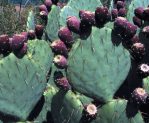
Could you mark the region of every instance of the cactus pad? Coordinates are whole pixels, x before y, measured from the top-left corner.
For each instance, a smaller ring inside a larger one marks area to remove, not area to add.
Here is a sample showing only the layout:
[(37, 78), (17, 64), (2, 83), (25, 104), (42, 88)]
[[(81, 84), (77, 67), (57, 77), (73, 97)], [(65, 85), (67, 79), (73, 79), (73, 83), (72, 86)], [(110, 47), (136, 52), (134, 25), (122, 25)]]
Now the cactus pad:
[(28, 45), (27, 43), (28, 49), (27, 54), (21, 59), (19, 59), (12, 53), (8, 56), (1, 59), (0, 62), (0, 92), (1, 90), (0, 96), (1, 100), (0, 101), (0, 112), (4, 112), (2, 113), (7, 114), (20, 118), (18, 119), (26, 119), (31, 111), (34, 107), (42, 95), (43, 92), (46, 86), (46, 76), (48, 71), (49, 71), (52, 61), (52, 52), (47, 42), (39, 40), (31, 40), (33, 41), (28, 41)]
[[(104, 105), (98, 110), (97, 119), (94, 121), (90, 123), (144, 123), (143, 119), (139, 111), (138, 113), (133, 106), (132, 108), (131, 105), (126, 102), (128, 101), (124, 100), (120, 100), (120, 99), (118, 100), (113, 100), (108, 103)], [(134, 111), (135, 112), (134, 115), (131, 116), (131, 115)]]
[(68, 60), (68, 65), (67, 76), (69, 80), (71, 85), (73, 86), (75, 90), (88, 96), (96, 99), (104, 101), (111, 100), (114, 94), (118, 89), (125, 79), (129, 71), (130, 67), (130, 57), (128, 51), (123, 48), (122, 43), (118, 46), (114, 46), (111, 40), (112, 40), (111, 35), (112, 30), (107, 28), (98, 29), (98, 28), (93, 27), (91, 35), (89, 36), (87, 40), (77, 40), (70, 52)]

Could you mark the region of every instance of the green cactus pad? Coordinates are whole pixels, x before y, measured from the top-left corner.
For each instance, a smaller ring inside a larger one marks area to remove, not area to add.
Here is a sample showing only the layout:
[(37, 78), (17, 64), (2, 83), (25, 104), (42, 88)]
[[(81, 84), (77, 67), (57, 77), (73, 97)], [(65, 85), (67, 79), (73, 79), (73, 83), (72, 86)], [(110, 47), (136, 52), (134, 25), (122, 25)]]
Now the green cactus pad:
[(139, 112), (135, 109), (136, 108), (131, 106), (133, 105), (128, 104), (126, 100), (122, 100), (118, 99), (120, 100), (113, 100), (106, 104), (101, 107), (98, 111), (97, 117), (95, 121), (91, 122), (92, 123), (144, 123), (143, 119), (140, 112)]
[(61, 90), (53, 97), (51, 108), (52, 114), (54, 121), (54, 123), (79, 123), (80, 119), (81, 119), (83, 107), (82, 104), (75, 94), (72, 92), (71, 91), (65, 92)]
[(12, 53), (8, 56), (0, 60), (0, 108), (0, 112), (4, 112), (2, 113), (7, 114), (17, 117), (22, 120), (25, 120), (36, 104), (42, 95), (43, 92), (46, 86), (46, 77), (48, 71), (49, 71), (52, 61), (52, 57), (53, 59), (51, 48), (50, 50), (49, 45), (47, 42), (40, 40), (31, 40), (33, 41), (28, 41), (28, 45), (27, 43), (28, 49), (27, 54), (21, 59), (19, 59)]
[(27, 19), (27, 30), (26, 28), (27, 31), (32, 30), (36, 29), (35, 28), (35, 20), (34, 16), (35, 16), (33, 11), (30, 11)]
[(60, 27), (59, 21), (60, 15), (60, 8), (54, 5), (53, 4), (51, 11), (48, 15), (48, 20), (46, 28), (46, 32), (48, 37), (51, 41), (53, 41), (57, 39), (58, 39), (58, 31)]
[(149, 93), (149, 77), (147, 77), (143, 79), (143, 88), (147, 91), (145, 92)]
[(111, 40), (112, 40), (111, 36), (112, 30), (107, 28), (105, 28), (99, 29), (94, 27), (93, 26), (91, 35), (89, 36), (87, 40), (77, 40), (72, 49), (70, 52), (68, 60), (69, 64), (68, 65), (67, 76), (71, 84), (75, 90), (87, 96), (100, 100), (105, 101), (110, 100), (112, 99), (114, 94), (118, 89), (121, 85), (125, 79), (129, 71), (130, 67), (130, 57), (129, 52), (125, 49), (123, 47), (121, 43), (119, 46), (114, 46)]
[(44, 90), (44, 95), (43, 93), (45, 101), (42, 109), (40, 113), (36, 119), (36, 120), (33, 121), (36, 122), (40, 122), (38, 123), (48, 122), (46, 121), (47, 117), (47, 113), (51, 112), (51, 104), (53, 96), (56, 94), (57, 90), (58, 89), (56, 89), (50, 85), (48, 84), (45, 91)]
[(97, 6), (98, 7), (103, 5), (101, 4), (100, 0), (91, 0), (93, 1), (89, 0), (70, 0), (66, 6), (61, 10), (60, 17), (60, 25), (61, 27), (66, 25), (66, 20), (68, 16), (75, 16), (79, 18), (79, 10), (86, 10), (94, 12)]

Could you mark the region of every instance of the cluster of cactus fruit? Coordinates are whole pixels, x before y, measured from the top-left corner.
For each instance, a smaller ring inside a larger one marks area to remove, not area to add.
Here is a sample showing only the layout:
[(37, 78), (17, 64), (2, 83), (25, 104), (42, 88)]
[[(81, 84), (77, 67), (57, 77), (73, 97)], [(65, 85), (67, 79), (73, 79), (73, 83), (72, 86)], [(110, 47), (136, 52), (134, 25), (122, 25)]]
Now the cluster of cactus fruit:
[[(6, 34), (0, 36), (0, 51), (1, 55), (0, 64), (1, 69), (0, 74), (0, 119), (2, 123), (14, 123), (12, 122), (25, 123), (35, 122), (44, 123), (148, 123), (149, 119), (149, 110), (146, 109), (149, 105), (149, 67), (148, 63), (149, 51), (148, 45), (149, 35), (148, 17), (149, 13), (149, 8), (145, 5), (149, 5), (149, 0), (140, 1), (136, 0), (129, 1), (121, 0), (115, 0), (107, 1), (107, 6), (103, 5), (103, 1), (97, 0), (44, 0), (42, 5), (38, 5), (39, 13), (35, 14), (32, 10), (29, 14), (27, 25), (27, 31), (19, 34), (14, 34), (11, 38)], [(35, 22), (35, 19), (40, 19), (40, 21)]]

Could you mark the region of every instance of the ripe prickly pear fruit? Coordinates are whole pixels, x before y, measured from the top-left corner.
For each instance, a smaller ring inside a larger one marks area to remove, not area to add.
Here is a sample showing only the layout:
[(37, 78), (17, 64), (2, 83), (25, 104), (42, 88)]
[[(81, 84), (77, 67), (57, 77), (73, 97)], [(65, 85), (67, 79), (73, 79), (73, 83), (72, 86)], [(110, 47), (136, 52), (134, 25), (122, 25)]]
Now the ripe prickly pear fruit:
[(127, 20), (123, 17), (119, 17), (115, 19), (114, 24), (114, 29), (117, 33), (119, 35), (124, 34), (125, 29), (127, 22)]
[(44, 11), (48, 13), (48, 11), (46, 5), (43, 4), (39, 6), (39, 11), (41, 11), (39, 12)]
[(131, 39), (125, 40), (123, 42), (128, 49), (132, 49), (131, 48), (134, 43), (139, 43), (140, 41), (138, 36), (136, 35), (134, 35)]
[(60, 88), (64, 90), (66, 90), (66, 91), (71, 89), (71, 87), (67, 78), (63, 76), (62, 72), (60, 71), (55, 71), (54, 74), (54, 81), (56, 85)]
[(80, 21), (77, 17), (73, 16), (69, 16), (67, 19), (67, 26), (69, 29), (71, 31), (78, 34), (80, 31)]
[(27, 52), (27, 43), (24, 43), (23, 47), (19, 50), (18, 51), (14, 51), (14, 53), (18, 58), (22, 58)]
[(126, 26), (125, 29), (125, 33), (123, 34), (124, 38), (129, 39), (131, 38), (136, 34), (137, 30), (137, 26), (129, 22), (127, 22), (125, 26)]
[(131, 40), (131, 44), (138, 43), (140, 42), (139, 36), (138, 35), (134, 35), (130, 40)]
[(132, 100), (134, 103), (139, 105), (147, 103), (146, 102), (146, 100), (148, 96), (147, 92), (142, 88), (137, 88), (132, 92), (131, 96), (132, 94)]
[(148, 76), (149, 76), (149, 65), (147, 64), (140, 64), (138, 67), (137, 71), (138, 75), (140, 78), (144, 78)]
[(122, 1), (117, 1), (116, 5), (118, 10), (125, 7), (125, 3)]
[(59, 1), (60, 0), (52, 0), (52, 3), (56, 5)]
[(61, 41), (63, 41), (66, 45), (69, 44), (67, 45), (72, 44), (74, 43), (73, 38), (72, 32), (66, 27), (64, 27), (60, 28), (60, 30), (58, 31), (58, 35)]
[(149, 8), (145, 8), (143, 14), (143, 18), (145, 21), (149, 21)]
[(118, 10), (116, 9), (112, 9), (111, 14), (112, 16), (112, 20), (116, 20), (114, 19), (118, 17)]
[(56, 54), (65, 55), (63, 56), (68, 57), (68, 50), (66, 46), (63, 41), (59, 40), (56, 40), (52, 42), (51, 47), (52, 51)]
[(135, 60), (142, 60), (146, 53), (145, 54), (145, 49), (144, 44), (140, 43), (134, 43), (131, 48), (131, 54)]
[(51, 11), (52, 1), (51, 0), (45, 0), (44, 3), (49, 13), (50, 9)]
[(120, 10), (119, 8), (118, 15), (118, 16), (123, 17), (125, 17), (127, 12), (125, 8), (121, 8)]
[(97, 25), (102, 25), (106, 23), (109, 19), (109, 15), (110, 15), (109, 11), (107, 7), (97, 7), (95, 11), (95, 18)]
[(56, 67), (60, 69), (68, 68), (66, 67), (68, 66), (67, 59), (62, 55), (57, 55), (55, 56), (53, 61)]
[(10, 50), (9, 37), (8, 35), (4, 34), (5, 35), (0, 35), (0, 51), (1, 53), (10, 52), (12, 50)]
[(48, 18), (48, 13), (45, 11), (41, 11), (40, 14), (41, 19), (45, 20), (46, 22)]
[(67, 3), (63, 2), (58, 2), (57, 5), (58, 7), (63, 8), (65, 6), (66, 6)]
[(28, 32), (21, 32), (21, 36), (22, 34), (25, 38), (25, 42), (27, 42), (28, 38)]
[(133, 23), (139, 27), (143, 26), (142, 25), (142, 20), (135, 16), (133, 18)]
[(35, 32), (37, 39), (41, 39), (43, 34), (44, 29), (43, 25), (36, 25), (35, 28)]
[(89, 25), (95, 25), (95, 14), (94, 13), (90, 11), (80, 10), (79, 12), (79, 16), (82, 22), (83, 23)]
[(139, 7), (135, 9), (134, 12), (135, 16), (141, 19), (145, 18), (143, 16), (144, 8), (143, 7)]
[(80, 38), (86, 39), (89, 35), (90, 35), (92, 27), (91, 25), (85, 24), (81, 22), (80, 25), (80, 34), (79, 32)]
[(31, 40), (35, 39), (36, 35), (34, 30), (29, 30), (28, 33), (28, 39)]
[(145, 36), (146, 37), (148, 38), (149, 36), (149, 26), (145, 26), (142, 30), (142, 32)]
[(14, 34), (10, 43), (10, 44), (12, 51), (16, 51), (21, 49), (23, 46), (25, 42), (25, 37), (23, 35), (19, 34), (15, 34), (15, 36)]

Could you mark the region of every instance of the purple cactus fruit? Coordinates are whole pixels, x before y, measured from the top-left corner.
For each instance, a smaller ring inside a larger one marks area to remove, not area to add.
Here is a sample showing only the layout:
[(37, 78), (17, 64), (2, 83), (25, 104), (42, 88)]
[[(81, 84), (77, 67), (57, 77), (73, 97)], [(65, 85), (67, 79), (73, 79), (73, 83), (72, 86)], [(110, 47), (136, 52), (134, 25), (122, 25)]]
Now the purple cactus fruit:
[(133, 18), (133, 23), (139, 27), (143, 26), (142, 25), (142, 20), (135, 16)]
[(117, 1), (116, 5), (118, 10), (125, 7), (125, 3), (122, 1)]
[(71, 87), (67, 78), (63, 76), (62, 72), (61, 71), (58, 71), (54, 72), (54, 81), (56, 85), (60, 88), (64, 90), (66, 90), (66, 91), (71, 89)]
[(35, 39), (36, 35), (34, 30), (29, 30), (28, 33), (28, 39), (31, 40)]
[(21, 36), (22, 34), (25, 38), (25, 41), (23, 42), (27, 42), (28, 38), (28, 32), (21, 32)]
[(65, 2), (58, 2), (57, 5), (58, 7), (63, 8), (65, 6), (66, 6), (67, 3)]
[(148, 96), (147, 92), (142, 88), (137, 88), (132, 92), (131, 97), (132, 95), (132, 100), (135, 104), (139, 105), (146, 104), (146, 100)]
[(60, 30), (58, 31), (58, 35), (61, 41), (63, 41), (66, 45), (73, 44), (74, 43), (73, 38), (72, 32), (66, 27), (64, 27), (60, 28)]
[(8, 53), (11, 51), (9, 41), (9, 36), (5, 34), (1, 35), (0, 36), (0, 52), (3, 53), (7, 52)]
[(79, 12), (79, 16), (81, 20), (81, 22), (82, 22), (87, 25), (95, 25), (95, 14), (94, 13), (90, 11), (80, 10)]
[(122, 34), (123, 38), (128, 39), (130, 39), (136, 34), (137, 30), (137, 26), (129, 22), (127, 22), (125, 26), (125, 32), (126, 33)]
[(149, 8), (145, 8), (143, 14), (143, 20), (148, 21), (149, 21)]
[(10, 43), (10, 44), (12, 51), (16, 51), (21, 49), (23, 46), (25, 42), (25, 37), (23, 35), (19, 34), (14, 34)]
[(97, 7), (95, 11), (95, 18), (97, 25), (102, 25), (106, 23), (108, 20), (109, 22), (109, 18), (110, 14), (109, 11), (107, 7)]
[(41, 19), (45, 20), (47, 22), (48, 17), (48, 13), (45, 11), (41, 11), (40, 14)]
[(143, 18), (144, 14), (143, 16), (144, 8), (143, 7), (139, 7), (135, 9), (134, 12), (135, 16), (139, 18), (139, 19), (143, 19), (144, 17)]
[(138, 75), (141, 79), (146, 77), (149, 76), (149, 65), (147, 64), (140, 64), (137, 69), (137, 73)]
[(145, 37), (149, 38), (149, 26), (145, 26), (142, 30), (142, 32), (145, 36)]
[(68, 57), (68, 50), (66, 46), (63, 41), (59, 40), (54, 40), (56, 41), (52, 42), (51, 47), (52, 51), (56, 54), (65, 55), (63, 56)]
[(45, 0), (44, 3), (49, 13), (50, 9), (51, 11), (52, 1), (51, 0)]
[(92, 26), (91, 25), (85, 24), (81, 22), (80, 25), (80, 33), (79, 34), (81, 39), (85, 39), (89, 37), (88, 36), (91, 34)]
[(125, 8), (121, 8), (120, 10), (119, 8), (118, 15), (118, 16), (123, 17), (125, 17), (127, 12)]
[(41, 39), (42, 37), (44, 28), (43, 25), (36, 25), (35, 28), (35, 32), (37, 39)]
[(113, 9), (111, 10), (112, 20), (116, 20), (114, 19), (118, 17), (118, 10), (117, 9)]
[(60, 1), (58, 0), (52, 0), (52, 3), (56, 5), (58, 5), (56, 4)]
[(134, 35), (131, 39), (127, 39), (123, 41), (123, 43), (126, 47), (127, 49), (131, 49), (132, 45), (135, 43), (139, 43), (140, 41), (138, 36), (136, 35)]
[(80, 21), (77, 17), (73, 16), (69, 16), (67, 19), (67, 26), (69, 29), (69, 30), (78, 34), (80, 31)]
[(18, 51), (14, 51), (14, 53), (18, 58), (22, 58), (27, 52), (27, 43), (24, 43), (23, 47), (19, 50)]
[(142, 60), (146, 53), (145, 49), (144, 44), (140, 43), (134, 43), (131, 48), (131, 54), (135, 60), (140, 61), (138, 60)]
[(140, 43), (140, 40), (138, 35), (135, 35), (130, 39), (131, 41), (132, 46), (134, 43)]
[(68, 65), (67, 60), (63, 55), (57, 55), (55, 56), (53, 61), (56, 67), (60, 69), (64, 69), (67, 68)]
[(127, 20), (123, 17), (117, 17), (114, 22), (114, 30), (118, 33), (116, 34), (120, 35), (124, 34), (126, 25), (127, 24)]
[(48, 11), (46, 5), (43, 4), (39, 6), (39, 12), (44, 11), (48, 13)]

